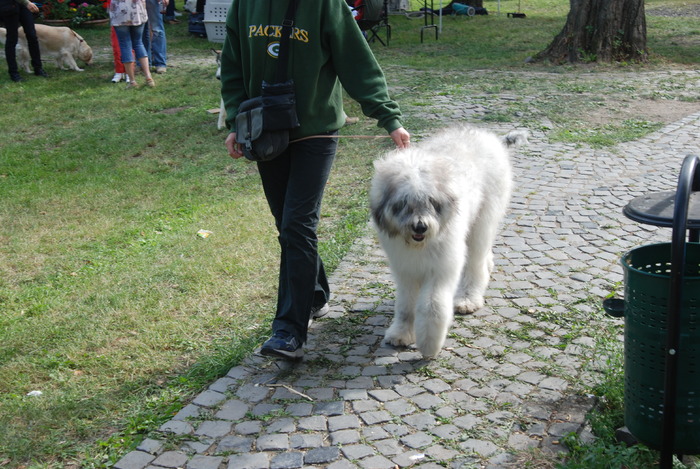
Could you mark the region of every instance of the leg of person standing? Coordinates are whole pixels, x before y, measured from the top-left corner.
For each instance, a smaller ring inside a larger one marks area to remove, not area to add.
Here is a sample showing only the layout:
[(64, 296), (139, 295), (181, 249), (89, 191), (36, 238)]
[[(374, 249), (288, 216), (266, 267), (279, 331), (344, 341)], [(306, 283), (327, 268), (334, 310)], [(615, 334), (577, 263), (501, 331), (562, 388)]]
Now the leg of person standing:
[(167, 66), (167, 51), (166, 38), (164, 26), (163, 15), (161, 12), (162, 4), (160, 0), (146, 0), (146, 6), (148, 17), (148, 25), (144, 30), (143, 44), (148, 54), (150, 64), (155, 67), (157, 73), (165, 73)]
[(135, 65), (130, 30), (129, 32), (130, 26), (123, 25), (125, 26), (114, 26), (113, 28), (117, 37), (120, 51), (120, 58), (125, 70), (127, 77), (127, 88), (134, 88), (138, 86), (135, 80)]
[(116, 32), (114, 28), (110, 26), (110, 41), (113, 53), (114, 68), (115, 72), (114, 76), (111, 81), (114, 83), (118, 83), (123, 79), (128, 81), (128, 76), (125, 72), (124, 66), (121, 60), (121, 55), (120, 51), (119, 42), (117, 38)]
[(3, 14), (0, 19), (4, 24), (6, 29), (6, 38), (4, 50), (10, 78), (13, 82), (18, 82), (22, 81), (19, 71), (16, 58), (16, 46), (18, 41), (19, 11)]
[(127, 83), (127, 88), (134, 88), (138, 86), (135, 77), (135, 61), (137, 59), (145, 76), (148, 86), (156, 86), (150, 73), (148, 62), (148, 57), (142, 41), (143, 31), (145, 24), (135, 26), (114, 26), (118, 38), (122, 62), (129, 79)]
[(175, 0), (170, 0), (166, 8), (164, 16), (164, 21), (169, 24), (177, 24), (181, 22), (176, 19)]
[(316, 138), (292, 144), (285, 153), (272, 161), (257, 163), (265, 194), (277, 227), (281, 249), (277, 310), (272, 327), (274, 335), (262, 346), (261, 353), (291, 359), (300, 359), (303, 355), (302, 345), (306, 340), (309, 319), (313, 309), (318, 309), (328, 301), (330, 292), (323, 264), (318, 253), (318, 242), (316, 232), (320, 216), (322, 196), (335, 157), (337, 138)]
[(28, 9), (22, 6), (19, 10), (19, 23), (22, 25), (27, 42), (31, 58), (32, 67), (35, 75), (47, 78), (48, 76), (43, 67), (38, 39), (35, 28), (34, 18), (32, 12)]
[[(142, 37), (142, 42), (147, 53), (149, 57), (149, 61), (150, 63), (151, 49), (151, 37), (150, 26), (148, 22), (146, 22), (144, 26)], [(146, 2), (146, 6), (148, 4), (147, 0)]]
[(146, 23), (141, 25), (129, 27), (129, 32), (131, 36), (131, 40), (134, 53), (142, 71), (146, 79), (146, 84), (151, 87), (156, 86), (150, 71), (148, 54), (144, 46), (142, 38), (143, 38), (143, 32), (146, 27)]

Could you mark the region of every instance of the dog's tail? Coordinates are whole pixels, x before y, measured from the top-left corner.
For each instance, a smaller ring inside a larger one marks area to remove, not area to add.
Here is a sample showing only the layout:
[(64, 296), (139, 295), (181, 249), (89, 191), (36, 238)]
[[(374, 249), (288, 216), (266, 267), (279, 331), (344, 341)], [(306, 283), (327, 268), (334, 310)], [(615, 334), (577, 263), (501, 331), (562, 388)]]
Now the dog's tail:
[(523, 130), (515, 130), (517, 131), (512, 131), (502, 137), (502, 141), (507, 147), (516, 146), (528, 143), (528, 132)]

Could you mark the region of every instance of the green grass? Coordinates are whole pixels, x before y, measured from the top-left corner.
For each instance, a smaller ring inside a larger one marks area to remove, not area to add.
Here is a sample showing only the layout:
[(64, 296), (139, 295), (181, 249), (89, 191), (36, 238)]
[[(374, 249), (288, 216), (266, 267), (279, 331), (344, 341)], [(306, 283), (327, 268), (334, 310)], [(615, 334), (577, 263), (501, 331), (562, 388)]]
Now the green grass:
[[(628, 467), (633, 468), (658, 468), (659, 452), (650, 449), (643, 444), (639, 444), (629, 447), (625, 444), (617, 441), (615, 437), (616, 430), (624, 426), (624, 357), (621, 343), (614, 338), (621, 332), (610, 325), (598, 339), (596, 354), (607, 359), (599, 371), (603, 377), (587, 391), (598, 398), (598, 403), (588, 416), (588, 422), (596, 439), (590, 442), (583, 442), (578, 434), (570, 434), (563, 438), (562, 442), (570, 451), (566, 462), (556, 465), (558, 469), (608, 469)], [(687, 465), (674, 458), (673, 467), (679, 469), (691, 468), (698, 469), (700, 465), (696, 458), (692, 462), (686, 458)]]
[(659, 123), (653, 123), (645, 121), (631, 120), (626, 120), (620, 123), (610, 123), (602, 126), (594, 127), (586, 126), (583, 128), (562, 129), (552, 134), (551, 138), (557, 141), (574, 143), (584, 141), (593, 146), (599, 147), (610, 146), (622, 141), (629, 141), (637, 139), (645, 135), (651, 131), (657, 130), (663, 126)]
[[(484, 5), (490, 15), (470, 17), (446, 15), (442, 19), (442, 30), (436, 42), (433, 29), (425, 29), (422, 44), (420, 30), (425, 24), (425, 18), (409, 18), (391, 15), (390, 20), (392, 28), (391, 47), (379, 54), (390, 62), (403, 64), (408, 67), (425, 69), (494, 68), (523, 66), (525, 59), (538, 53), (562, 28), (569, 4), (547, 0), (531, 2), (536, 10), (528, 13), (527, 20), (508, 18), (506, 12), (518, 11), (518, 2), (513, 0), (502, 1), (499, 15), (496, 1), (485, 0)], [(414, 10), (423, 6), (422, 2), (414, 2)], [(433, 23), (439, 26), (439, 18), (435, 17)], [(434, 2), (435, 9), (439, 7), (438, 2)], [(445, 0), (444, 6), (450, 2)]]
[(563, 443), (571, 451), (566, 462), (557, 466), (560, 469), (600, 469), (625, 467), (646, 468), (654, 467), (658, 454), (639, 444), (629, 448), (615, 440), (615, 431), (624, 425), (623, 407), (624, 369), (622, 344), (615, 338), (621, 333), (610, 324), (598, 339), (596, 356), (606, 357), (604, 365), (600, 367), (601, 379), (588, 391), (599, 399), (598, 404), (588, 417), (592, 432), (598, 437), (592, 442), (583, 444), (578, 435), (570, 434), (563, 439)]
[[(48, 80), (30, 76), (21, 84), (10, 83), (5, 73), (0, 74), (0, 98), (6, 111), (0, 115), (3, 138), (0, 156), (0, 468), (107, 467), (176, 412), (202, 388), (246, 357), (268, 332), (275, 301), (277, 242), (254, 165), (228, 158), (215, 117), (206, 110), (218, 107), (218, 83), (214, 79), (215, 61), (210, 49), (221, 46), (188, 35), (186, 23), (167, 27), (169, 56), (179, 63), (157, 78), (158, 88), (127, 91), (108, 82), (113, 73), (107, 28), (91, 27), (78, 30), (96, 52), (95, 64), (84, 72), (60, 71), (47, 62)], [(425, 112), (441, 113), (435, 99), (443, 97), (484, 105), (491, 112), (474, 118), (481, 123), (509, 123), (540, 129), (544, 118), (553, 123), (549, 138), (606, 145), (639, 137), (659, 127), (641, 116), (592, 126), (580, 116), (639, 97), (660, 102), (698, 102), (691, 78), (679, 76), (648, 91), (636, 75), (645, 70), (697, 68), (699, 51), (697, 22), (692, 18), (648, 18), (652, 61), (647, 66), (555, 67), (526, 64), (525, 59), (544, 48), (565, 22), (567, 3), (540, 0), (523, 2), (526, 20), (496, 15), (496, 2), (486, 1), (489, 17), (445, 17), (439, 41), (429, 36), (420, 44), (421, 19), (391, 16), (393, 37), (389, 48), (373, 45), (411, 132), (420, 135), (441, 124)], [(332, 272), (367, 221), (366, 194), (374, 157), (389, 147), (388, 140), (341, 140), (336, 164), (327, 188), (320, 231), (322, 256)], [(342, 133), (382, 135), (371, 120), (364, 119)], [(517, 11), (516, 1), (502, 1), (501, 12)], [(360, 116), (358, 105), (347, 100), (348, 115)], [(607, 72), (627, 74), (628, 80), (610, 81)], [(196, 236), (200, 228), (214, 232), (207, 239)], [(26, 395), (35, 389), (43, 393), (39, 398)], [(646, 8), (670, 2), (652, 0)]]

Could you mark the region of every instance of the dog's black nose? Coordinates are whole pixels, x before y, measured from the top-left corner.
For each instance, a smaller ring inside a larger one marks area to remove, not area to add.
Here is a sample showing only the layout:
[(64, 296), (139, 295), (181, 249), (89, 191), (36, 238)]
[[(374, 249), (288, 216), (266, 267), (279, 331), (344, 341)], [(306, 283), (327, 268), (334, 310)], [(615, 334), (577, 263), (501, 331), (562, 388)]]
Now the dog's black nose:
[(427, 226), (424, 222), (420, 221), (415, 224), (414, 224), (412, 228), (415, 234), (422, 234), (426, 232), (427, 230)]

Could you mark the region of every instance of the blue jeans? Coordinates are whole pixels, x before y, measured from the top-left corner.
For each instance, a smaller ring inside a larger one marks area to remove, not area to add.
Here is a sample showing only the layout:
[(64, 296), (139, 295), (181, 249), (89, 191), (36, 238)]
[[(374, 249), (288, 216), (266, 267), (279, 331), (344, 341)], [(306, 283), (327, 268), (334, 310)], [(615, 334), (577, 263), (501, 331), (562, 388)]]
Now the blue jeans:
[(148, 17), (148, 21), (147, 26), (144, 30), (143, 35), (143, 40), (144, 46), (148, 54), (150, 64), (155, 67), (166, 67), (167, 63), (167, 50), (163, 16), (161, 12), (161, 4), (159, 0), (146, 0), (146, 5)]
[(127, 26), (114, 26), (116, 32), (120, 50), (122, 63), (128, 63), (135, 62), (134, 53), (136, 54), (136, 59), (149, 56), (148, 55), (142, 41), (143, 31), (146, 24), (143, 24), (136, 26), (131, 25)]
[(292, 143), (284, 153), (271, 161), (257, 163), (264, 191), (278, 231), (281, 250), (277, 310), (272, 326), (273, 332), (285, 331), (293, 335), (302, 343), (306, 341), (308, 322), (312, 307), (325, 305), (330, 296), (330, 290), (322, 261), (318, 253), (318, 243), (316, 231), (320, 215), (322, 197), (336, 153), (337, 138), (319, 138)]

